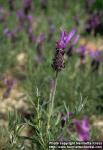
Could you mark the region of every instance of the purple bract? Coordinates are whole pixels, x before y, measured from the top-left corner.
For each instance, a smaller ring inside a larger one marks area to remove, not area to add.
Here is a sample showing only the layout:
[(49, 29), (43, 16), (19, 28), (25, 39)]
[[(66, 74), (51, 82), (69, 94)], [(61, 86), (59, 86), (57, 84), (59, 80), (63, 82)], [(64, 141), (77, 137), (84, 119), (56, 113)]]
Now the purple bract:
[(76, 33), (76, 29), (72, 29), (70, 33), (67, 33), (64, 31), (61, 32), (61, 36), (59, 40), (56, 44), (56, 49), (65, 49), (67, 45), (75, 34)]

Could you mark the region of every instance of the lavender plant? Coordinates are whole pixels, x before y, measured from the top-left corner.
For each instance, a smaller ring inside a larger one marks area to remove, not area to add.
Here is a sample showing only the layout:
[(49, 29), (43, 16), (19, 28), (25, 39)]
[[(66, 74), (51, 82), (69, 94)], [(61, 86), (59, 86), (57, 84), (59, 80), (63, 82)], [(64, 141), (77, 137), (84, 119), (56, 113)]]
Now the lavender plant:
[[(90, 119), (92, 115), (99, 112), (98, 109), (102, 108), (101, 103), (103, 96), (102, 92), (103, 88), (102, 83), (103, 82), (102, 75), (102, 53), (99, 49), (88, 49), (86, 44), (77, 44), (79, 37), (75, 29), (72, 30), (68, 33), (62, 29), (60, 39), (56, 43), (55, 50), (53, 47), (57, 35), (56, 33), (61, 24), (67, 28), (74, 26), (72, 18), (79, 8), (80, 2), (75, 5), (71, 2), (60, 1), (60, 5), (56, 2), (43, 0), (39, 3), (36, 1), (24, 0), (22, 4), (17, 1), (15, 3), (19, 4), (20, 8), (10, 13), (7, 19), (3, 13), (1, 8), (1, 21), (6, 22), (6, 24), (1, 24), (0, 29), (0, 33), (3, 29), (5, 37), (1, 34), (0, 55), (0, 66), (1, 76), (5, 71), (5, 88), (2, 84), (0, 79), (0, 90), (6, 88), (2, 96), (11, 98), (11, 92), (15, 84), (14, 75), (17, 80), (17, 84), (24, 89), (24, 96), (26, 92), (26, 101), (30, 110), (28, 111), (24, 110), (24, 107), (17, 110), (23, 117), (19, 116), (19, 113), (13, 112), (9, 115), (9, 121), (6, 127), (1, 127), (0, 135), (0, 148), (6, 150), (17, 149), (44, 150), (48, 149), (48, 142), (52, 140), (55, 141), (87, 141), (93, 139), (94, 141), (97, 137), (92, 137), (91, 128), (91, 123)], [(98, 15), (91, 19), (90, 23), (87, 23), (89, 27), (95, 30), (99, 24)], [(26, 58), (26, 61), (22, 60), (23, 65), (16, 61), (18, 54)], [(81, 12), (79, 19), (76, 15), (75, 22), (77, 26), (81, 23)], [(38, 10), (33, 14), (32, 8), (33, 4), (37, 4)], [(41, 14), (40, 7), (45, 11), (49, 8), (47, 14)], [(52, 20), (53, 24), (50, 23), (48, 31), (48, 18)], [(8, 73), (14, 78), (7, 79)], [(28, 127), (25, 135), (23, 132), (25, 127)], [(65, 15), (63, 8), (69, 6), (69, 11), (65, 8)], [(12, 48), (12, 44), (16, 41), (16, 46)], [(55, 53), (53, 59), (51, 58), (54, 49)], [(80, 68), (83, 68), (78, 70), (78, 61)], [(21, 40), (16, 40), (18, 36)], [(94, 72), (98, 72), (98, 76), (94, 73)], [(51, 59), (53, 60), (50, 68)], [(81, 32), (81, 26), (78, 26)], [(68, 19), (72, 20), (68, 23)], [(70, 58), (66, 57), (66, 53)], [(22, 102), (22, 97), (19, 98)], [(59, 6), (63, 4), (63, 7)], [(60, 10), (58, 14), (58, 9)], [(2, 99), (6, 101), (7, 99)], [(66, 63), (67, 58), (68, 62)]]

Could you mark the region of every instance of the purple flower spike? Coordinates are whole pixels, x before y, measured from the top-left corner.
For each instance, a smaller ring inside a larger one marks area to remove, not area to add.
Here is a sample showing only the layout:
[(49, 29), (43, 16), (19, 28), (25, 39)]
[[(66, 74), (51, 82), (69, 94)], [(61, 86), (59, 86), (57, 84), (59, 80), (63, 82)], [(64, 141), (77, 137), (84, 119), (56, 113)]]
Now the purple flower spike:
[(76, 32), (76, 29), (74, 29), (69, 33), (67, 33), (64, 31), (61, 32), (61, 36), (59, 41), (58, 41), (56, 45), (56, 49), (65, 49), (67, 45), (70, 41)]
[(76, 131), (78, 135), (79, 140), (82, 141), (89, 141), (90, 139), (90, 133), (88, 132), (90, 132), (88, 120), (89, 119), (85, 118), (84, 119), (80, 121), (78, 120), (74, 120), (74, 123), (76, 127)]

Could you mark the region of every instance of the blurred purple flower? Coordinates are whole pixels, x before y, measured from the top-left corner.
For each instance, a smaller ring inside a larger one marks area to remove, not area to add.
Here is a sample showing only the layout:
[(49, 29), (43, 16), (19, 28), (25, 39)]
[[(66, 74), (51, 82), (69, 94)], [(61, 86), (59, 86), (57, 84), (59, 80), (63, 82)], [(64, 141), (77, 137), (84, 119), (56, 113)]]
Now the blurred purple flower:
[(27, 17), (22, 10), (18, 10), (20, 11), (17, 11), (17, 17), (19, 21), (19, 29), (21, 30), (22, 29), (26, 29), (26, 31), (27, 33), (29, 29), (32, 25), (32, 23), (33, 17), (30, 13)]
[(10, 79), (6, 79), (5, 78), (4, 83), (6, 87), (6, 90), (3, 95), (3, 98), (7, 98), (10, 94), (11, 90), (12, 90), (14, 85), (16, 84), (16, 80)]
[(99, 27), (100, 25), (101, 27), (102, 21), (101, 23), (101, 19), (98, 13), (96, 14), (94, 14), (90, 15), (90, 16), (87, 20), (86, 22), (85, 29), (88, 33), (91, 33), (93, 30), (96, 35), (96, 31)]
[(23, 0), (24, 6), (27, 7), (30, 5), (31, 5), (32, 0)]
[(28, 22), (32, 23), (33, 17), (30, 13), (27, 17)]
[(30, 30), (28, 29), (32, 28), (33, 17), (30, 13), (27, 17), (26, 15), (26, 21), (25, 19), (26, 26), (26, 30)]
[(3, 32), (5, 36), (10, 37), (11, 35), (11, 33), (9, 29), (7, 28), (5, 28)]
[(14, 42), (16, 41), (17, 37), (16, 33), (17, 33), (18, 30), (16, 28), (12, 31), (11, 31), (7, 28), (5, 28), (3, 32), (5, 36), (11, 40), (11, 42), (15, 43)]
[(80, 59), (83, 60), (85, 59), (86, 49), (86, 45), (81, 45), (77, 50), (76, 48), (76, 52), (79, 53)]
[(74, 121), (75, 127), (76, 125), (76, 130), (78, 137), (80, 141), (89, 141), (90, 139), (90, 132), (89, 123), (87, 118), (85, 118), (81, 120), (80, 121), (75, 119)]
[(31, 10), (32, 6), (32, 0), (23, 0), (24, 11), (25, 15), (28, 15)]
[(81, 45), (77, 50), (76, 48), (76, 52), (80, 54), (84, 54), (86, 51), (86, 45)]
[(76, 33), (76, 29), (72, 29), (70, 33), (67, 33), (64, 31), (61, 32), (61, 36), (59, 40), (56, 44), (56, 49), (62, 49), (62, 50), (66, 48), (67, 44), (68, 44), (75, 34)]
[(33, 33), (33, 30), (31, 26), (30, 26), (27, 32), (29, 40), (29, 42), (34, 43), (36, 42), (36, 37)]
[(99, 50), (93, 51), (95, 50), (91, 50), (90, 52), (89, 50), (89, 54), (91, 58), (97, 60), (97, 61), (101, 61), (102, 59), (102, 55), (103, 57), (102, 53), (103, 52)]
[(23, 25), (24, 25), (24, 24), (26, 17), (23, 11), (22, 10), (18, 10), (16, 14), (20, 24)]
[(97, 71), (99, 69), (100, 63), (101, 62), (103, 61), (103, 55), (102, 51), (98, 50), (94, 51), (92, 49), (89, 53), (90, 57), (92, 58), (91, 67), (92, 67), (92, 71)]

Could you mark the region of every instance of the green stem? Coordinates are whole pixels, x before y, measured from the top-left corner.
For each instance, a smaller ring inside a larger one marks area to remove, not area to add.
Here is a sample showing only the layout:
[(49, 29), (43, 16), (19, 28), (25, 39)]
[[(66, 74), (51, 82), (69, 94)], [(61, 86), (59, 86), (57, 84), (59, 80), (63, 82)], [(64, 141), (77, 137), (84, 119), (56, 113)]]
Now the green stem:
[(47, 126), (47, 134), (50, 128), (50, 125), (51, 117), (53, 113), (54, 105), (55, 95), (56, 91), (57, 83), (58, 72), (56, 72), (55, 80), (54, 85), (54, 87), (50, 94), (50, 98), (49, 109), (48, 119)]

